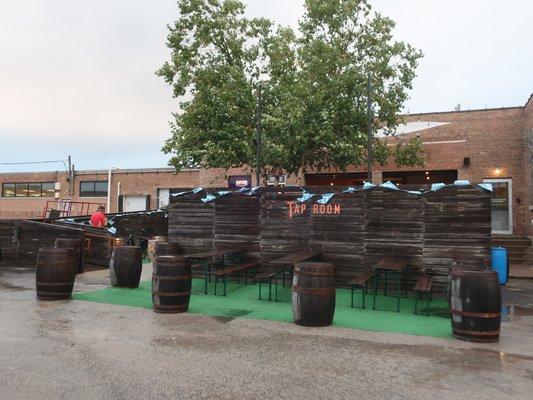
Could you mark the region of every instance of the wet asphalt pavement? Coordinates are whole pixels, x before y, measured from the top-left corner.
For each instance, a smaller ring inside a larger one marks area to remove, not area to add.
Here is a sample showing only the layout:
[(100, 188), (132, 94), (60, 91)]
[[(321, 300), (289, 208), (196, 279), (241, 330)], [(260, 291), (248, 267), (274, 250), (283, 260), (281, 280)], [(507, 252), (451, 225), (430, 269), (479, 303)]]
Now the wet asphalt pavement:
[[(0, 399), (349, 399), (531, 399), (533, 391), (533, 317), (529, 307), (533, 305), (533, 281), (516, 281), (510, 285), (504, 299), (507, 305), (518, 305), (502, 325), (502, 340), (496, 344), (474, 344), (453, 340), (334, 328), (307, 328), (277, 322), (240, 319), (224, 319), (191, 315), (161, 315), (145, 309), (77, 301), (43, 302), (35, 298), (33, 271), (0, 269)], [(93, 290), (107, 285), (109, 281), (104, 271), (96, 271), (77, 276), (76, 291)], [(145, 277), (149, 276), (149, 269), (145, 268)]]

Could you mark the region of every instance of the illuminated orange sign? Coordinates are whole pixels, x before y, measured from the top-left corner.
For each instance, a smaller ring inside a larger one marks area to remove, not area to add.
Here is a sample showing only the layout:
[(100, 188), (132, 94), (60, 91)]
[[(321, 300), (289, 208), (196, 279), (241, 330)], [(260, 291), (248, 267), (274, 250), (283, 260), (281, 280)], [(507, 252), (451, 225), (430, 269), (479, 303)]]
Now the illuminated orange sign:
[[(341, 204), (313, 204), (309, 207), (311, 214), (334, 214), (338, 215), (341, 214)], [(289, 212), (289, 217), (291, 218), (295, 215), (304, 213), (308, 209), (308, 205), (304, 203), (300, 204), (294, 201), (287, 201)]]

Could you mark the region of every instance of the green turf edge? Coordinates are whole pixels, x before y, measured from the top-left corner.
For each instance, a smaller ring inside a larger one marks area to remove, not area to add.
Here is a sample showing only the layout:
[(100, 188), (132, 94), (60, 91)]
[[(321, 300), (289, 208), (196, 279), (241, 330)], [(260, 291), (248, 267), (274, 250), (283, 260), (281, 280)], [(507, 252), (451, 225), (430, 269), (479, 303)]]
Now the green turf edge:
[[(372, 331), (389, 332), (452, 339), (450, 319), (440, 317), (415, 315), (412, 310), (414, 302), (413, 298), (401, 299), (401, 313), (366, 309), (353, 309), (349, 306), (350, 302), (350, 291), (346, 289), (337, 289), (337, 302), (333, 326), (346, 328)], [(228, 296), (213, 296), (211, 286), (209, 295), (203, 295), (203, 280), (195, 279), (193, 283), (193, 292), (189, 308), (191, 314), (233, 318), (241, 318), (276, 321), (293, 323), (290, 301), (290, 289), (286, 288), (280, 289), (280, 302), (259, 301), (257, 297), (258, 289), (255, 285), (242, 286), (232, 283), (228, 285)], [(72, 298), (78, 300), (151, 309), (151, 281), (143, 281), (138, 289), (132, 289), (111, 287), (89, 292), (80, 292), (73, 294)], [(378, 308), (394, 309), (396, 298), (378, 296), (377, 301)], [(445, 308), (445, 300), (437, 299), (432, 302), (432, 307)], [(367, 308), (371, 304), (372, 296), (368, 296)], [(425, 303), (421, 301), (420, 305), (424, 307)], [(267, 294), (266, 286), (263, 294)], [(361, 297), (355, 297), (359, 302)]]

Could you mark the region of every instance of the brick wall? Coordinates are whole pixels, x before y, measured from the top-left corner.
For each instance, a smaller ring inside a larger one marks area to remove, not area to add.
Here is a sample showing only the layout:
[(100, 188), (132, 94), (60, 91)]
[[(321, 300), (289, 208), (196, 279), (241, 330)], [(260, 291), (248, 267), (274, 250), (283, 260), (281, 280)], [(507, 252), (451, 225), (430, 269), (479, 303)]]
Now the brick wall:
[(525, 156), (527, 171), (530, 171), (527, 175), (529, 191), (529, 218), (530, 222), (529, 227), (529, 235), (533, 237), (533, 95), (531, 95), (525, 107), (525, 121), (526, 141)]
[[(457, 170), (459, 179), (467, 179), (474, 183), (489, 178), (513, 178), (513, 219), (514, 233), (519, 235), (532, 234), (530, 206), (533, 202), (533, 180), (531, 164), (533, 157), (533, 101), (531, 97), (525, 107), (471, 111), (415, 114), (405, 116), (405, 122), (425, 121), (430, 122), (445, 122), (449, 124), (412, 133), (407, 136), (418, 134), (424, 143), (426, 163), (425, 167), (405, 167), (398, 169), (393, 161), (384, 166), (373, 166), (378, 175), (383, 171)], [(117, 185), (120, 181), (121, 194), (127, 196), (150, 195), (150, 208), (157, 208), (158, 188), (226, 187), (228, 175), (251, 174), (255, 185), (255, 172), (246, 167), (227, 170), (218, 169), (208, 170), (191, 170), (175, 173), (172, 169), (136, 170), (113, 170), (111, 185), (111, 212), (118, 211)], [(61, 198), (77, 201), (106, 202), (107, 198), (79, 198), (79, 182), (85, 180), (107, 180), (107, 171), (81, 171), (76, 174), (70, 194), (65, 172), (0, 174), (0, 182), (61, 182)], [(0, 198), (0, 219), (19, 218), (40, 218), (46, 200), (54, 198)], [(288, 177), (288, 183), (304, 185), (305, 180), (302, 174)], [(366, 167), (349, 168), (347, 172), (365, 172)], [(462, 160), (470, 157), (470, 165), (465, 167)], [(394, 139), (388, 139), (394, 145)]]
[[(513, 178), (513, 226), (515, 234), (526, 235), (530, 226), (530, 216), (529, 205), (531, 201), (530, 167), (526, 155), (526, 124), (533, 128), (533, 101), (530, 101), (527, 107), (520, 107), (473, 111), (414, 114), (405, 116), (405, 122), (447, 122), (448, 124), (400, 136), (408, 138), (418, 134), (424, 144), (426, 165), (422, 167), (406, 167), (398, 168), (392, 160), (385, 166), (374, 165), (374, 171), (413, 171), (436, 170), (458, 170), (458, 179), (466, 179), (472, 182), (480, 182), (484, 179), (505, 178)], [(366, 172), (366, 166), (348, 168), (347, 172)], [(470, 158), (470, 165), (465, 167), (462, 160), (466, 157)], [(392, 144), (396, 143), (396, 139), (390, 137), (388, 141)], [(337, 172), (332, 170), (323, 172)], [(532, 128), (528, 131), (531, 135)]]

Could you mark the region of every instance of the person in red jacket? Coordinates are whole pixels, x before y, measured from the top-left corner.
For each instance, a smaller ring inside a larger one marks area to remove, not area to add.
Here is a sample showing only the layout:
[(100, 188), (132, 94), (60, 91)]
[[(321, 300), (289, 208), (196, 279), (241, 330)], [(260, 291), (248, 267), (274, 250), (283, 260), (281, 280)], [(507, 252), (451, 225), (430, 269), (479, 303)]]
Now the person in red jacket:
[(105, 207), (101, 206), (99, 206), (96, 212), (92, 214), (90, 221), (91, 226), (101, 228), (107, 226), (107, 219), (104, 213), (105, 209)]

